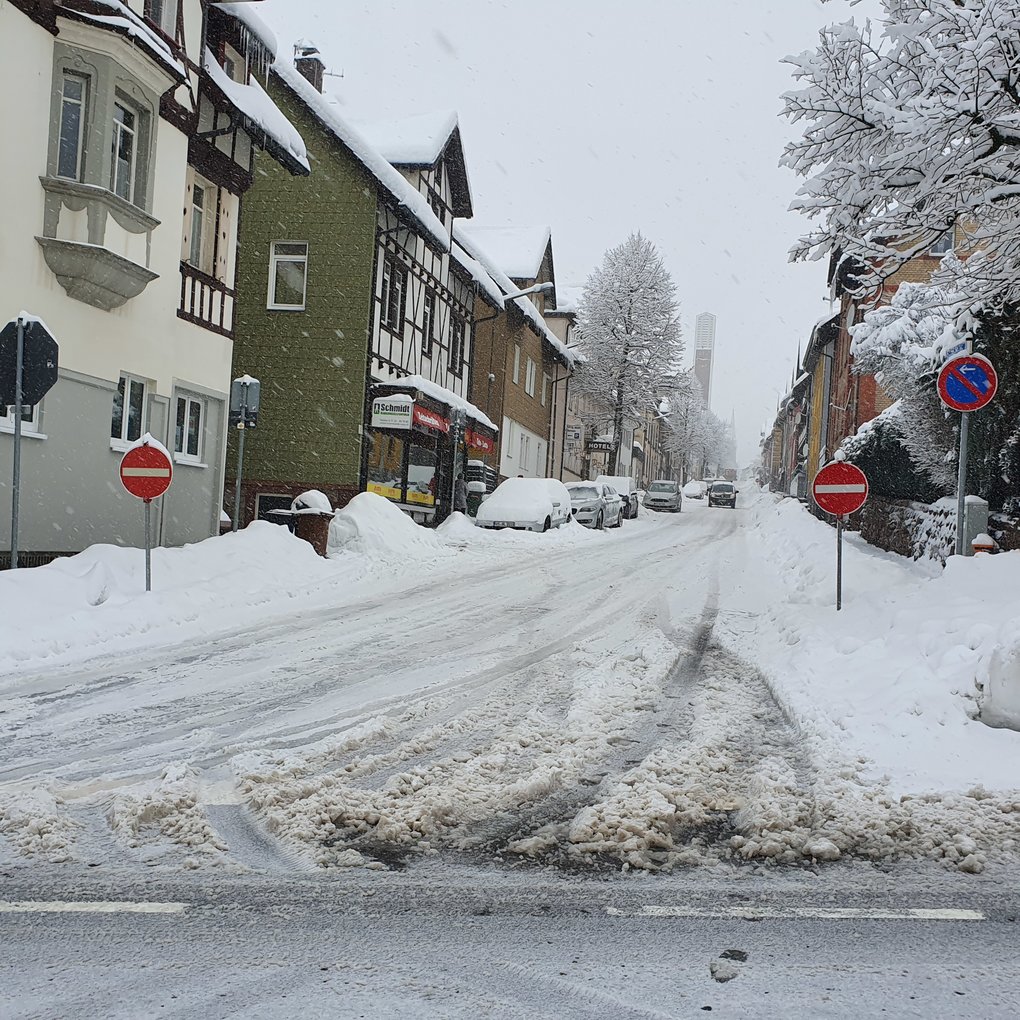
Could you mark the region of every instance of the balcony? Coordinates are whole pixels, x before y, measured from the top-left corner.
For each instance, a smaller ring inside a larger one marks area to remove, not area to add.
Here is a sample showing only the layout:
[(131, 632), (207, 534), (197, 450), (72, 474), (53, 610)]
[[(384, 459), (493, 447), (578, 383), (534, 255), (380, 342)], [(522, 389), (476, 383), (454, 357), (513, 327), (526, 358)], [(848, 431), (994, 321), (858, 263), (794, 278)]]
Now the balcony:
[(186, 262), (181, 262), (181, 300), (177, 315), (184, 320), (229, 338), (233, 338), (233, 313), (236, 291), (219, 280)]

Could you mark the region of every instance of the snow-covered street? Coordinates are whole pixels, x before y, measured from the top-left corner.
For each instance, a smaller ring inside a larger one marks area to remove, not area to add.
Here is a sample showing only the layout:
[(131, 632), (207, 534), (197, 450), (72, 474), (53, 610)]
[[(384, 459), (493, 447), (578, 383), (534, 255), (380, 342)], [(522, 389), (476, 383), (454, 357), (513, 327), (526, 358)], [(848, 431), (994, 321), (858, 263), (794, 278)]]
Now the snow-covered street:
[[(7, 863), (295, 872), (320, 867), (403, 868), (442, 854), (465, 861), (618, 871), (864, 860), (934, 860), (971, 873), (1016, 861), (1020, 800), (1001, 762), (1020, 759), (1017, 734), (968, 719), (972, 695), (943, 693), (918, 660), (912, 687), (887, 695), (877, 711), (844, 709), (845, 687), (880, 696), (881, 678), (854, 679), (856, 669), (874, 669), (874, 655), (837, 634), (829, 660), (813, 651), (827, 680), (823, 691), (803, 657), (817, 630), (860, 626), (854, 615), (875, 610), (877, 592), (900, 601), (936, 582), (920, 567), (850, 548), (847, 610), (839, 620), (800, 573), (777, 570), (783, 541), (793, 540), (805, 556), (832, 533), (797, 506), (755, 496), (736, 512), (689, 501), (682, 515), (644, 514), (619, 532), (593, 533), (573, 526), (547, 535), (481, 532), (456, 517), (436, 534), (418, 529), (376, 497), (364, 496), (341, 519), (346, 553), (324, 562), (283, 530), (266, 525), (166, 556), (164, 594), (132, 593), (132, 573), (114, 578), (99, 551), (33, 573), (41, 591), (63, 570), (68, 592), (103, 572), (104, 602), (45, 614), (49, 644), (32, 629), (40, 614), (22, 598), (23, 634), (8, 645), (15, 668), (3, 685), (0, 852)], [(927, 687), (936, 718), (916, 707), (898, 719), (885, 712)], [(900, 670), (906, 651), (888, 637), (886, 655)], [(827, 587), (822, 548), (818, 548), (816, 586)], [(196, 562), (218, 572), (196, 584)], [(933, 727), (947, 734), (936, 753), (930, 746)], [(76, 666), (74, 658), (117, 646)]]

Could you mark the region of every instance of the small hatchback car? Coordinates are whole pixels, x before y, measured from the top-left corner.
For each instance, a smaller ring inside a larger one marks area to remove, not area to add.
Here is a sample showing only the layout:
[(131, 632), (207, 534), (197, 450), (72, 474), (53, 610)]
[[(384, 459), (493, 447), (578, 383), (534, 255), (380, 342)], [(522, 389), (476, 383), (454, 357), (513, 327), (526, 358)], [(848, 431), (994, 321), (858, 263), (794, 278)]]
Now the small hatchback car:
[(644, 504), (646, 508), (663, 511), (680, 512), (682, 499), (679, 483), (673, 480), (659, 479), (651, 482), (644, 496)]
[(730, 482), (726, 481), (718, 481), (712, 483), (708, 491), (708, 507), (721, 506), (735, 508), (736, 504), (736, 496), (739, 490)]

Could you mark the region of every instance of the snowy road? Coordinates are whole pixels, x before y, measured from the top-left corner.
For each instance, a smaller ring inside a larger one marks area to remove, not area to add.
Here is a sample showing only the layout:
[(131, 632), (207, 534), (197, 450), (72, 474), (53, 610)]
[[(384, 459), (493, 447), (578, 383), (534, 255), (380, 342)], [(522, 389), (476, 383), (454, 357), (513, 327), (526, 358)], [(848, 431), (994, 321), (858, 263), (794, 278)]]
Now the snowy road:
[(723, 615), (727, 634), (751, 624), (769, 592), (744, 585), (748, 514), (691, 505), (681, 516), (646, 514), (619, 532), (513, 537), (514, 544), (478, 546), (475, 533), (447, 536), (435, 559), (389, 571), (390, 580), (324, 585), (288, 611), (147, 653), (134, 651), (18, 677), (6, 685), (0, 725), (0, 861), (286, 873), (325, 867), (405, 868), (437, 855), (480, 863), (520, 862), (573, 869), (667, 871), (694, 865), (801, 864), (842, 858), (946, 860), (966, 871), (981, 871), (992, 853), (1016, 845), (1016, 811), (993, 798), (901, 800), (861, 777), (854, 761), (815, 763), (812, 744), (773, 696), (767, 680), (716, 636)]
[(0, 707), (0, 940), (17, 1016), (459, 1016), (534, 1017), (749, 1015), (871, 1016), (895, 1002), (897, 1016), (1010, 1017), (1018, 971), (1011, 950), (1020, 904), (1000, 891), (1016, 874), (1017, 803), (988, 795), (899, 797), (806, 732), (741, 652), (772, 592), (752, 569), (753, 513), (691, 506), (680, 516), (648, 515), (614, 533), (491, 537), (453, 531), (419, 557), (357, 575), (326, 573), (292, 592), (160, 631), (150, 651), (126, 624), (119, 653), (6, 677)]

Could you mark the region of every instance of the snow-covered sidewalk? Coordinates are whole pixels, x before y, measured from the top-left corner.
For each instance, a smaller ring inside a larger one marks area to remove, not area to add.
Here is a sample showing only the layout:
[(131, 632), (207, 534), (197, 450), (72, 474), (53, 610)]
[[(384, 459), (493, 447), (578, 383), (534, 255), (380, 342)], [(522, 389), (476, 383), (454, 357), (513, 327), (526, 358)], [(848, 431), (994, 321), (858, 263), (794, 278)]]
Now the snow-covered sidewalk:
[(915, 562), (872, 548), (851, 532), (845, 539), (843, 610), (835, 612), (835, 531), (794, 501), (763, 495), (753, 505), (750, 525), (725, 555), (722, 607), (716, 633), (730, 648), (762, 669), (778, 698), (821, 756), (834, 761), (863, 763), (871, 777), (888, 779), (893, 791), (965, 791), (979, 785), (990, 790), (1020, 789), (1020, 732), (993, 728), (976, 720), (982, 696), (998, 663), (1020, 643), (1020, 553), (951, 560), (944, 570), (928, 562)]

